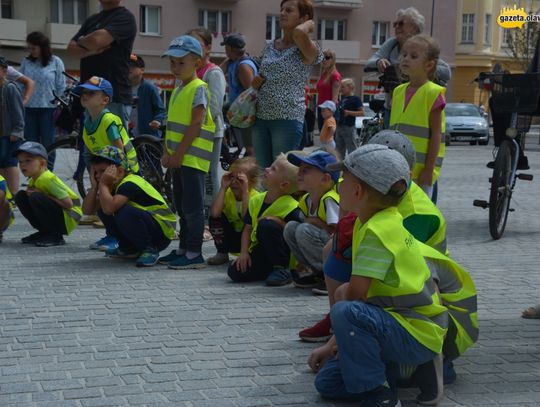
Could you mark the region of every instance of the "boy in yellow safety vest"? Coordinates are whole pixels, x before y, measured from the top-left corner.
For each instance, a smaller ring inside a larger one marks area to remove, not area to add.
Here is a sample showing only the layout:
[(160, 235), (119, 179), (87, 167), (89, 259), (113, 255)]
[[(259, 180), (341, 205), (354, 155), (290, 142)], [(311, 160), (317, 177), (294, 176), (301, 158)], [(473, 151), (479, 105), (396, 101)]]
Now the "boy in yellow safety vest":
[(65, 244), (63, 236), (71, 233), (78, 224), (82, 214), (80, 201), (77, 195), (53, 173), (47, 169), (47, 152), (44, 146), (36, 142), (27, 141), (19, 146), (14, 153), (17, 157), (22, 174), (29, 179), (27, 190), (20, 190), (15, 196), (15, 202), (21, 213), (38, 232), (25, 237), (20, 241), (24, 244), (34, 244), (40, 247), (56, 246)]
[(3, 234), (7, 229), (13, 222), (14, 218), (11, 202), (12, 196), (7, 185), (7, 182), (4, 177), (0, 174), (0, 244), (3, 238)]
[(331, 170), (343, 169), (343, 180), (339, 187), (341, 208), (358, 216), (353, 235), (352, 272), (350, 283), (343, 284), (336, 292), (336, 302), (330, 314), (334, 335), (327, 344), (312, 353), (308, 362), (312, 370), (318, 373), (315, 382), (316, 389), (326, 398), (345, 399), (363, 399), (363, 405), (400, 406), (396, 388), (400, 365), (421, 365), (437, 357), (441, 353), (449, 315), (440, 302), (435, 284), (417, 241), (403, 225), (403, 219), (396, 207), (407, 191), (410, 180), (410, 167), (401, 154), (382, 145), (364, 145), (348, 155), (343, 162), (327, 168)]
[(192, 36), (184, 35), (174, 39), (162, 57), (168, 56), (171, 70), (177, 80), (181, 81), (181, 86), (174, 89), (169, 103), (164, 153), (162, 159), (162, 165), (167, 168), (174, 168), (173, 177), (173, 193), (180, 220), (179, 248), (160, 258), (159, 262), (173, 269), (201, 268), (205, 266), (205, 261), (202, 255), (202, 246), (205, 220), (204, 215), (205, 178), (209, 170), (214, 142), (215, 125), (210, 112), (209, 103), (210, 98), (207, 84), (197, 77), (196, 70), (203, 56), (203, 52), (200, 42)]

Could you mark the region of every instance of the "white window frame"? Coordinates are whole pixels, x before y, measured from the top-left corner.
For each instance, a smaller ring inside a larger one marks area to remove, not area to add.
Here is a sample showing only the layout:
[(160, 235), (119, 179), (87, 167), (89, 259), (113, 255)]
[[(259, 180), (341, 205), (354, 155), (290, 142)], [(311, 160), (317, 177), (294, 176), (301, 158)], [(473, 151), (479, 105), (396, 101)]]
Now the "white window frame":
[[(63, 15), (63, 0), (51, 0), (51, 9), (53, 5), (53, 1), (55, 1), (58, 8), (57, 12), (58, 18), (57, 23), (62, 24), (71, 24), (78, 25), (83, 23), (84, 19), (79, 19), (78, 11), (79, 9), (79, 3), (82, 2), (86, 5), (87, 17), (88, 15), (88, 0), (73, 0), (73, 9), (74, 7), (73, 13), (74, 19), (73, 23), (68, 23), (64, 22)], [(51, 11), (52, 13), (52, 8)]]
[[(283, 33), (279, 25), (279, 18), (281, 18), (277, 15), (267, 15), (266, 18), (266, 24), (268, 24), (268, 20), (270, 19), (271, 25), (271, 38), (266, 38), (266, 42), (270, 42), (278, 38), (279, 38), (283, 37)], [(279, 34), (279, 37), (276, 35)], [(279, 28), (279, 33), (278, 31)]]
[(2, 14), (2, 6), (0, 3), (0, 18), (7, 19), (12, 19), (13, 17), (13, 0), (1, 0), (3, 4), (4, 1), (8, 2), (11, 10), (10, 15), (11, 13), (10, 17), (4, 17)]
[(509, 45), (508, 41), (509, 37), (511, 34), (511, 29), (505, 28), (501, 28), (501, 47), (508, 47)]
[[(372, 34), (371, 44), (373, 48), (380, 48), (385, 41), (389, 39), (390, 31), (390, 22), (388, 21), (373, 21)], [(381, 38), (381, 27), (385, 27), (385, 31), (384, 36), (385, 40), (381, 42), (380, 40)], [(377, 31), (376, 32), (375, 38), (375, 42), (373, 42), (373, 30)]]
[(485, 14), (485, 18), (484, 37), (484, 44), (487, 45), (491, 45), (492, 41), (492, 15), (490, 14)]
[[(346, 40), (346, 32), (347, 28), (346, 26), (347, 20), (331, 19), (319, 18), (320, 30), (320, 36), (319, 40), (338, 40), (339, 34), (339, 23), (342, 22), (343, 24), (343, 39), (341, 40)], [(332, 38), (324, 38), (326, 31), (326, 26), (331, 22), (333, 26), (332, 28), (333, 34)]]
[[(141, 4), (139, 10), (140, 8), (140, 17), (141, 21), (144, 17), (144, 26), (147, 31), (142, 31), (142, 24), (139, 31), (141, 35), (150, 36), (161, 36), (161, 16), (162, 6), (147, 5)], [(150, 9), (157, 9), (158, 14), (157, 15), (157, 20), (158, 31), (156, 32), (148, 31), (149, 14), (148, 11)], [(144, 12), (144, 16), (142, 15)]]
[[(203, 17), (202, 26), (208, 29), (208, 13), (217, 13), (218, 15), (217, 23), (218, 25), (216, 33), (224, 33), (231, 29), (231, 11), (225, 10), (201, 9), (199, 9), (199, 17), (201, 12), (203, 13)], [(223, 30), (223, 17), (226, 16), (228, 24), (227, 31)]]
[(462, 15), (461, 38), (461, 43), (465, 44), (469, 44), (474, 43), (475, 27), (475, 13), (464, 13)]

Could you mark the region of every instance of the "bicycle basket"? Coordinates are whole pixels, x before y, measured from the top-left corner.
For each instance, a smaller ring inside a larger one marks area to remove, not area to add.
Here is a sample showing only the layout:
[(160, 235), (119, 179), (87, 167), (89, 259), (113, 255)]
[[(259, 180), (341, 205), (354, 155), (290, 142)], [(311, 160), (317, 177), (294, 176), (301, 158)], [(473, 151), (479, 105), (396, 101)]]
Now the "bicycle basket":
[(502, 74), (491, 76), (492, 90), (492, 104), (496, 113), (533, 113), (537, 111), (540, 92), (540, 75), (536, 74)]

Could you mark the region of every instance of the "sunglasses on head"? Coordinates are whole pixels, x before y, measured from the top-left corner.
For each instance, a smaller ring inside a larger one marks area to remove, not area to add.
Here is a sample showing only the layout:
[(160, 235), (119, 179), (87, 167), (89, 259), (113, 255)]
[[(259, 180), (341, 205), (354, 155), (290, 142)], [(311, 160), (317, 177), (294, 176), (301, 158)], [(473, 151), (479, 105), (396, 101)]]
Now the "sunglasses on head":
[(399, 26), (400, 27), (401, 27), (406, 23), (402, 20), (398, 21), (395, 21), (393, 24), (394, 29), (395, 28)]

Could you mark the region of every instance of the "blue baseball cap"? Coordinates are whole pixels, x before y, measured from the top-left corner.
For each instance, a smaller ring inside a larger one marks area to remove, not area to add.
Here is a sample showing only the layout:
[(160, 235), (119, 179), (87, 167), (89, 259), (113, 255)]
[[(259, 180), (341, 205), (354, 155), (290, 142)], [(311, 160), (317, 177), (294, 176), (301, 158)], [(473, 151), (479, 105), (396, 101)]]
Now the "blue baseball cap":
[(200, 42), (195, 38), (189, 35), (184, 35), (174, 38), (169, 45), (169, 48), (160, 56), (163, 57), (168, 56), (180, 58), (183, 57), (189, 53), (192, 53), (202, 58), (203, 56), (203, 51)]
[(108, 96), (112, 99), (113, 95), (113, 89), (111, 83), (107, 80), (101, 77), (94, 76), (89, 79), (83, 84), (77, 86), (74, 90), (75, 93), (82, 93), (83, 89), (98, 91), (102, 91)]
[(288, 161), (295, 166), (299, 166), (303, 163), (310, 165), (315, 167), (324, 173), (329, 174), (334, 182), (338, 182), (340, 171), (331, 171), (327, 169), (327, 165), (334, 164), (338, 162), (337, 158), (333, 155), (325, 151), (315, 151), (308, 155), (301, 155), (293, 153), (289, 153), (287, 157)]

